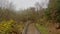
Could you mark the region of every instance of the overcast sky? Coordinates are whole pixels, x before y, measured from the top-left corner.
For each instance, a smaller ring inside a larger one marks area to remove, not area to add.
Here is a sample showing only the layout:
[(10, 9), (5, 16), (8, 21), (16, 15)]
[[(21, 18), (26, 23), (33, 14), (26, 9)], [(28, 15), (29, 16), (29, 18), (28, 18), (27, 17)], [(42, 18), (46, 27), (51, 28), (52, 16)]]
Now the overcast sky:
[(47, 5), (48, 1), (49, 0), (9, 0), (12, 1), (14, 3), (17, 9), (25, 9), (30, 7), (34, 7), (34, 4), (37, 2), (41, 3), (45, 3), (45, 7)]

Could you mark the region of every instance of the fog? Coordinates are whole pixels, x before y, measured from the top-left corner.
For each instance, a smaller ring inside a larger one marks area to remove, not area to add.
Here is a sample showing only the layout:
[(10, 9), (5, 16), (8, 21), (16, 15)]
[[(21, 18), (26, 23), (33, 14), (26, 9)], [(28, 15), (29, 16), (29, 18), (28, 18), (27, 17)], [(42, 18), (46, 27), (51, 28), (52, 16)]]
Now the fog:
[(49, 0), (10, 0), (8, 1), (13, 2), (16, 7), (17, 10), (22, 9), (26, 9), (30, 7), (34, 7), (34, 4), (37, 2), (41, 3), (39, 4), (44, 3), (44, 6), (42, 7), (47, 7), (47, 6)]

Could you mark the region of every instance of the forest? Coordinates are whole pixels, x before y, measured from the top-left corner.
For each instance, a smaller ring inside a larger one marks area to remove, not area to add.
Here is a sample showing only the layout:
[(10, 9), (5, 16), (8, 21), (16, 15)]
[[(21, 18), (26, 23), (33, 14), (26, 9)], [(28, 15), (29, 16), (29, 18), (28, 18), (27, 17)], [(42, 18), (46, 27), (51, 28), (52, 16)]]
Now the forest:
[[(32, 7), (23, 10), (16, 11), (15, 8), (12, 2), (11, 3), (5, 2), (4, 3), (7, 3), (7, 5), (4, 5), (4, 4), (2, 5), (2, 2), (0, 1), (0, 34), (60, 34), (60, 12), (59, 11), (60, 11), (60, 0), (49, 0), (49, 3), (47, 8), (42, 8), (42, 6), (38, 2), (35, 5), (38, 8)], [(3, 5), (4, 5), (4, 6)], [(39, 9), (40, 8), (40, 9)]]

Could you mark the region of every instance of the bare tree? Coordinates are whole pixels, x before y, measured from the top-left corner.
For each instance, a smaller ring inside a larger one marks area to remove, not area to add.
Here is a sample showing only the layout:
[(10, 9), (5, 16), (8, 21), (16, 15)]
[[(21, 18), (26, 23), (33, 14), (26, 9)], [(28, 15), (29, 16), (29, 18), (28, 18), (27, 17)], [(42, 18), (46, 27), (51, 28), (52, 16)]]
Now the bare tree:
[(1, 9), (6, 8), (7, 8), (8, 2), (8, 0), (0, 0), (0, 8), (3, 8)]
[(36, 1), (35, 6), (37, 12), (41, 10), (42, 10), (42, 8), (43, 4), (40, 4), (38, 1), (37, 3)]
[(14, 9), (15, 6), (14, 6), (12, 2), (9, 2), (9, 0), (0, 0), (0, 8), (5, 9), (12, 9), (10, 10)]

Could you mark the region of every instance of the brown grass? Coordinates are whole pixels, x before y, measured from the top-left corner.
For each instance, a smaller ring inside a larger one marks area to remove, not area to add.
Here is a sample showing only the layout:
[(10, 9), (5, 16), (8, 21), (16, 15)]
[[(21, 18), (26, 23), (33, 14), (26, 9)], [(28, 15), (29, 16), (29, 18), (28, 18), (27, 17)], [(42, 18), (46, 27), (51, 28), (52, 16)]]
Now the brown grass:
[(51, 34), (60, 34), (60, 29), (56, 29), (56, 27), (59, 25), (56, 23), (52, 24), (54, 23), (49, 23), (47, 26), (48, 33)]

